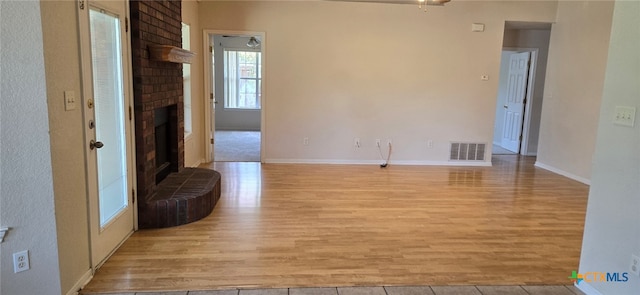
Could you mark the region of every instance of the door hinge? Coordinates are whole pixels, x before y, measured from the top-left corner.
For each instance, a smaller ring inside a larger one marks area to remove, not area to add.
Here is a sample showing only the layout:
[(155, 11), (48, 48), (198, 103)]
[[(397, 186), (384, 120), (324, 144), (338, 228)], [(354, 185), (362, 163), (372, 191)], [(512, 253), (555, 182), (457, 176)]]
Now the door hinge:
[(209, 46), (209, 49), (210, 53), (213, 53), (213, 46)]
[(211, 145), (212, 144), (214, 144), (214, 140), (212, 137), (210, 140)]
[(129, 119), (131, 122), (132, 118), (132, 108), (133, 107), (129, 106)]
[(128, 32), (129, 26), (129, 22), (127, 17), (125, 17), (125, 32)]
[(135, 204), (135, 198), (136, 200), (135, 195), (135, 189), (132, 189), (132, 204)]
[(84, 10), (85, 4), (85, 0), (80, 0), (78, 1), (79, 5), (79, 8), (82, 10)]
[(210, 93), (210, 99), (213, 100), (214, 98), (214, 94), (212, 93)]

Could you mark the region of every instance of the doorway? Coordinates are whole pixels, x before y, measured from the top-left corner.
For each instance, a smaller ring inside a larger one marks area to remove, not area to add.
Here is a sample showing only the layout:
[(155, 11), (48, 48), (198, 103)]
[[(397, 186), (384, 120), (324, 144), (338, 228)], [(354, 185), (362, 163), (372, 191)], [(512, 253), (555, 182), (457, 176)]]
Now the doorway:
[(551, 23), (511, 22), (506, 22), (502, 48), (498, 96), (496, 102), (496, 111), (492, 154), (505, 154), (533, 156), (537, 155), (538, 138), (542, 108), (545, 77), (551, 27)]
[(224, 162), (261, 162), (264, 135), (262, 130), (263, 122), (264, 96), (263, 92), (264, 68), (264, 34), (245, 32), (207, 32), (205, 36), (211, 55), (207, 63), (210, 75), (207, 79), (209, 88), (211, 101), (209, 113), (211, 144), (209, 161)]
[(134, 230), (135, 222), (135, 211), (132, 194), (134, 182), (133, 175), (133, 125), (130, 117), (126, 115), (132, 106), (131, 75), (131, 65), (128, 33), (125, 22), (129, 14), (127, 1), (92, 1), (78, 10), (81, 41), (84, 126), (86, 142), (86, 165), (89, 211), (91, 251), (91, 265), (94, 271), (105, 261)]

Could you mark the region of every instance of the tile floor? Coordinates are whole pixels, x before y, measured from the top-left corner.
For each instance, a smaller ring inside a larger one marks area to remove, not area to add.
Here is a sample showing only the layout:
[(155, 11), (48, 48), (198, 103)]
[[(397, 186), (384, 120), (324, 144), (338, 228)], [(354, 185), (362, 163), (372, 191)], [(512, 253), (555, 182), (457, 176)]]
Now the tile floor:
[(309, 288), (253, 289), (240, 289), (205, 291), (152, 292), (122, 293), (108, 293), (108, 295), (583, 295), (583, 293), (575, 287), (570, 285), (565, 286), (561, 285), (550, 285), (546, 286), (396, 286), (374, 287), (353, 287)]

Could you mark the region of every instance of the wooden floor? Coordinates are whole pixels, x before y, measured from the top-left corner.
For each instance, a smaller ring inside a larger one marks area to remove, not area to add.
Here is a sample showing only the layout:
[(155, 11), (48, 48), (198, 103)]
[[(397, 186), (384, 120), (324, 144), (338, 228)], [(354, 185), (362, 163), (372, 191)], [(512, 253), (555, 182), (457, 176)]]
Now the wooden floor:
[(324, 165), (285, 165), (250, 163), (218, 163), (211, 166), (222, 173), (222, 198), (211, 215), (198, 222), (174, 228), (137, 231), (99, 270), (83, 292), (179, 290), (204, 290), (208, 289), (337, 286), (426, 285), (566, 285), (570, 274), (578, 265), (587, 200), (588, 186), (533, 166), (535, 159), (515, 156), (495, 156), (492, 167), (390, 166), (384, 169), (374, 166)]

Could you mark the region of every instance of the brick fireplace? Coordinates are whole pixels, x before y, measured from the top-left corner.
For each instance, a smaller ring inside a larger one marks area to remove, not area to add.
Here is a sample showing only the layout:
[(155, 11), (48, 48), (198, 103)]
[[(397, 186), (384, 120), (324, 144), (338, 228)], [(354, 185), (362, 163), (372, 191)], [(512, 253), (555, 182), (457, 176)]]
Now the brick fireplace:
[[(130, 3), (133, 79), (136, 145), (136, 161), (138, 217), (140, 228), (149, 228), (179, 225), (197, 220), (209, 214), (219, 197), (219, 174), (214, 171), (193, 171), (184, 167), (184, 124), (182, 63), (161, 61), (151, 58), (149, 47), (156, 45), (182, 46), (181, 1), (131, 1)], [(186, 182), (196, 186), (185, 193), (183, 187)], [(217, 196), (213, 190), (216, 185)], [(217, 176), (218, 182), (212, 181)]]

